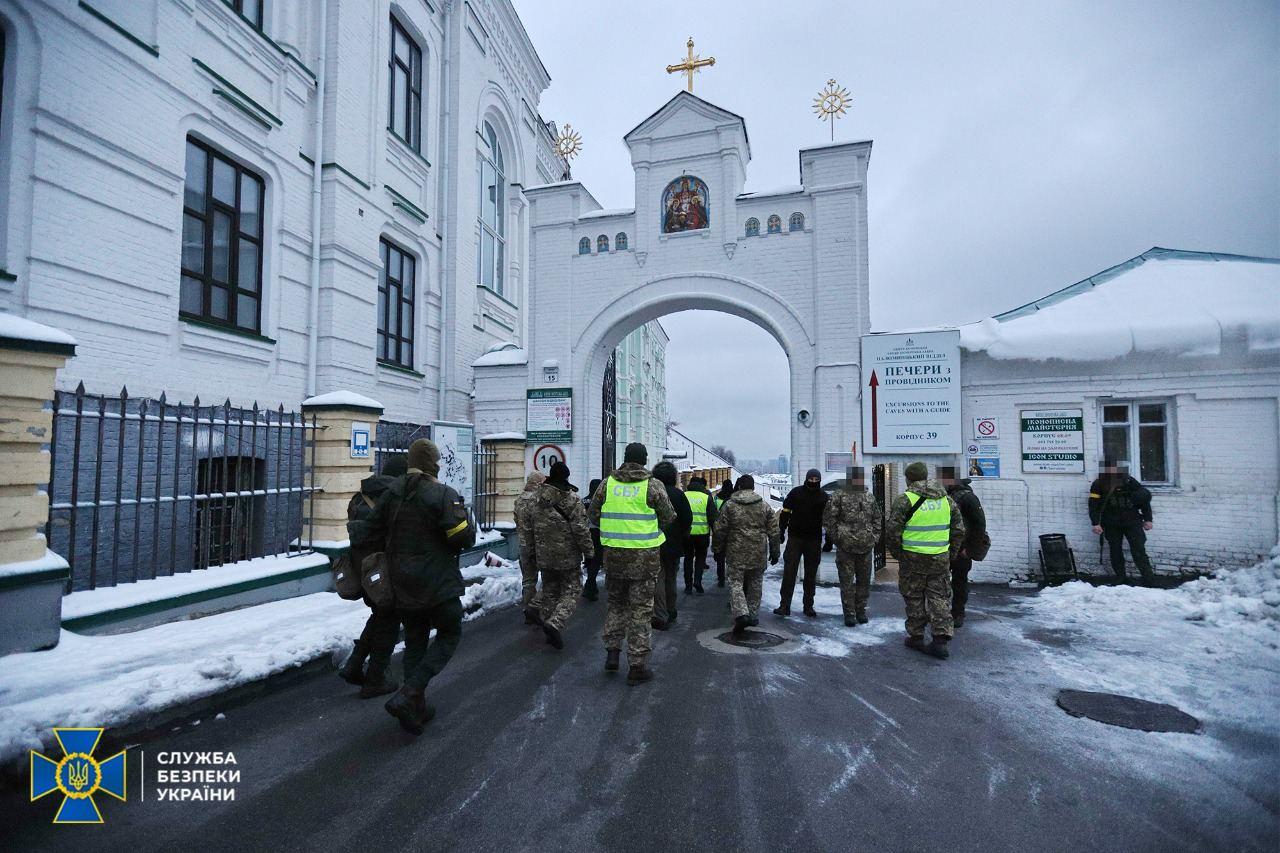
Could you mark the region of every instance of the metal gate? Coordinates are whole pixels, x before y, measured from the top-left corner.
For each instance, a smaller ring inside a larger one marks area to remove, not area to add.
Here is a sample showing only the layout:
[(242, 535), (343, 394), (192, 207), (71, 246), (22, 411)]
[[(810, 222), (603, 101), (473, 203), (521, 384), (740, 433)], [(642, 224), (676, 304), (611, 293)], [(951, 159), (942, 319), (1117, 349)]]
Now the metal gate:
[(601, 478), (607, 477), (616, 467), (617, 400), (616, 361), (616, 349), (610, 356), (606, 364), (602, 390), (602, 437)]

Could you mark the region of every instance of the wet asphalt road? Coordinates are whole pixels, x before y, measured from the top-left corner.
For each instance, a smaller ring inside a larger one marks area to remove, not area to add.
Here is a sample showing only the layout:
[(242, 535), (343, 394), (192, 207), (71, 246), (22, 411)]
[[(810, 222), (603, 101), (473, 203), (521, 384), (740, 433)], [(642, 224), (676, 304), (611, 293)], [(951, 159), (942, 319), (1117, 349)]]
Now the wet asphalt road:
[[(1068, 717), (1052, 705), (1056, 686), (1039, 663), (1041, 654), (1071, 640), (1020, 622), (1013, 592), (977, 589), (951, 661), (941, 663), (901, 647), (900, 598), (878, 587), (871, 602), (873, 620), (843, 657), (831, 657), (845, 631), (837, 615), (781, 620), (765, 614), (760, 628), (780, 627), (796, 636), (781, 652), (734, 654), (714, 650), (697, 635), (728, 625), (724, 590), (682, 600), (677, 627), (655, 635), (655, 682), (632, 688), (602, 671), (604, 654), (598, 635), (605, 603), (583, 603), (566, 633), (567, 649), (557, 654), (510, 609), (467, 624), (459, 654), (428, 691), (440, 714), (419, 739), (403, 733), (376, 700), (362, 701), (333, 674), (316, 675), (209, 720), (146, 742), (148, 800), (138, 801), (141, 756), (130, 758), (130, 803), (99, 797), (105, 826), (50, 827), (56, 803), (3, 794), (0, 850), (202, 850), (731, 851), (1083, 851), (1274, 850), (1278, 809), (1276, 744), (1223, 732), (1207, 752), (1195, 735), (1150, 735)], [(159, 803), (154, 798), (155, 755), (162, 750), (231, 750), (241, 773), (234, 803)]]

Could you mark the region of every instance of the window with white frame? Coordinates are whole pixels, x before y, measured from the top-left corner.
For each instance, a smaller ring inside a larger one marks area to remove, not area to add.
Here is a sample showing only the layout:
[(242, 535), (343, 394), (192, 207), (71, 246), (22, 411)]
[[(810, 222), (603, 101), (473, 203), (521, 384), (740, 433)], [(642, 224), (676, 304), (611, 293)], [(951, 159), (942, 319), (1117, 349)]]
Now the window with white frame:
[(1174, 481), (1171, 453), (1171, 402), (1157, 401), (1113, 401), (1102, 404), (1101, 421), (1103, 456), (1105, 460), (1129, 462), (1129, 474), (1146, 483), (1169, 483)]
[(503, 275), (505, 251), (505, 194), (504, 155), (495, 130), (489, 122), (484, 122), (477, 168), (479, 196), (479, 245), (477, 249), (477, 283), (492, 290), (499, 295), (503, 295)]

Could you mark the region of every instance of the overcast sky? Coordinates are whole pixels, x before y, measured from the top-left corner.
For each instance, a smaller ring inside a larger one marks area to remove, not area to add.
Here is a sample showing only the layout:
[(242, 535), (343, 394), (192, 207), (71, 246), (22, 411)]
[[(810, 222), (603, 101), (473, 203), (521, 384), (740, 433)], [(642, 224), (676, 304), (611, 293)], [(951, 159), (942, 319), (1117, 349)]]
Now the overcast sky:
[[(695, 79), (695, 94), (745, 117), (752, 144), (746, 189), (761, 190), (798, 181), (797, 149), (829, 138), (810, 108), (816, 91), (832, 76), (852, 91), (853, 111), (836, 126), (837, 140), (874, 139), (868, 183), (872, 325), (877, 329), (968, 321), (1014, 307), (1156, 246), (1280, 256), (1280, 9), (1273, 0), (1253, 2), (1044, 2), (1037, 0), (974, 3), (764, 2), (601, 3), (596, 0), (514, 0), (553, 81), (539, 108), (545, 119), (572, 123), (585, 139), (572, 171), (606, 208), (633, 205), (633, 175), (622, 136), (671, 97), (683, 84), (664, 67), (681, 59), (691, 34), (699, 54), (717, 59)], [(670, 411), (686, 431), (704, 443), (724, 443), (745, 456), (764, 457), (787, 451), (789, 421), (786, 358), (771, 337), (746, 321), (705, 311), (663, 319), (672, 339), (667, 358)]]

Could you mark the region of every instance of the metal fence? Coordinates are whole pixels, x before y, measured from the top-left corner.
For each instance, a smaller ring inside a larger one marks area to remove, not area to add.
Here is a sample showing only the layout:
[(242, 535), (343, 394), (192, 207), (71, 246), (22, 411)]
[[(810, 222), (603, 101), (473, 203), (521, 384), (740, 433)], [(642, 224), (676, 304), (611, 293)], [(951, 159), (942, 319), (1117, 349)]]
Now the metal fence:
[(482, 442), (477, 442), (473, 454), (474, 470), (474, 513), (477, 526), (482, 529), (491, 529), (496, 521), (496, 505), (498, 496), (497, 485), (497, 451), (493, 447)]
[(377, 424), (376, 441), (373, 446), (374, 454), (374, 473), (381, 472), (383, 464), (391, 455), (406, 454), (413, 441), (419, 438), (430, 438), (430, 426), (422, 424), (382, 420)]
[[(496, 519), (497, 485), (496, 450), (477, 441), (473, 449), (473, 461), (472, 481), (474, 488), (471, 509), (476, 525), (484, 530), (492, 527)], [(380, 421), (377, 427), (377, 439), (374, 445), (374, 471), (381, 471), (384, 461), (393, 454), (407, 453), (409, 445), (418, 438), (435, 438), (429, 426), (408, 422)]]
[(313, 504), (316, 418), (283, 409), (236, 408), (229, 404), (202, 406), (198, 397), (189, 404), (168, 402), (164, 393), (157, 399), (132, 399), (125, 388), (116, 396), (86, 394), (82, 382), (74, 392), (55, 392), (49, 492), (50, 506), (46, 534), (52, 550), (65, 556), (72, 567), (67, 592), (96, 588), (201, 569), (256, 557), (310, 552), (312, 543), (300, 541)]

